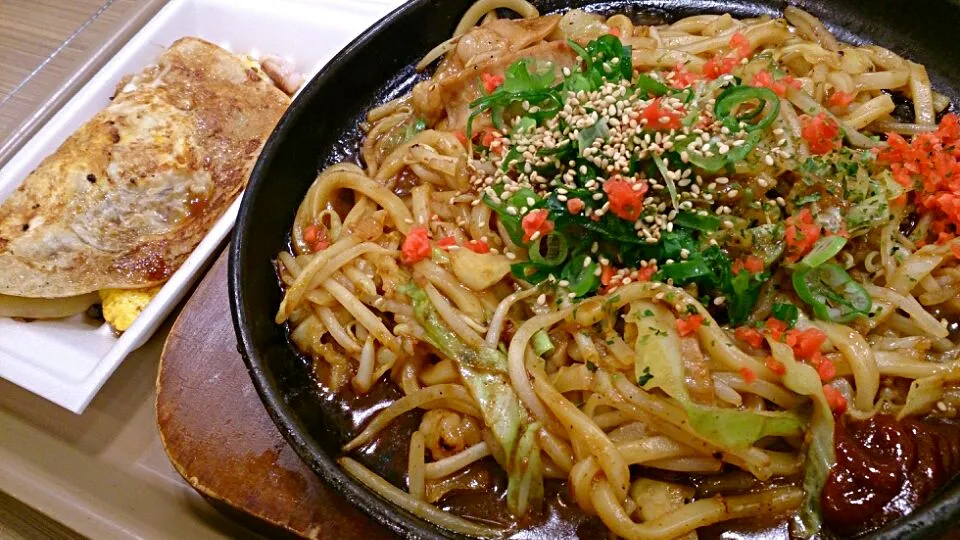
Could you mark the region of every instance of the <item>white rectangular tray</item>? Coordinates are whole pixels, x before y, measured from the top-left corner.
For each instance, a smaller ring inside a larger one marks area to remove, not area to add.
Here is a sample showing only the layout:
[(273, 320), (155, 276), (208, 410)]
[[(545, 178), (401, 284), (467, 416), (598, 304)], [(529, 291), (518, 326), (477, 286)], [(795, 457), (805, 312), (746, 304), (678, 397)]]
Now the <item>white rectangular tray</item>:
[[(292, 60), (308, 81), (329, 59), (366, 28), (402, 2), (396, 0), (171, 0), (0, 170), (0, 200), (4, 200), (45, 157), (54, 152), (69, 135), (106, 105), (122, 75), (140, 71), (176, 40), (186, 36), (199, 37), (221, 45), (236, 53), (276, 54)], [(127, 355), (144, 344), (191, 287), (201, 270), (232, 229), (239, 206), (238, 197), (181, 267), (177, 270), (128, 331), (117, 338), (108, 325), (92, 326), (79, 317), (55, 321), (20, 322), (0, 317), (0, 376), (79, 414)]]

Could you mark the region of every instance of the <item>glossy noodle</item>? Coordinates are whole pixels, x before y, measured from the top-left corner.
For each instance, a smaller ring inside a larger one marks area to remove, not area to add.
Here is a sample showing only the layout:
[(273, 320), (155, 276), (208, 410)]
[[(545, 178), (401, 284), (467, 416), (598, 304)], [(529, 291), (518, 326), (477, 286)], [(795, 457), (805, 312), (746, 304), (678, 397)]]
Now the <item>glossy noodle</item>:
[[(467, 12), (451, 38), (429, 53), (419, 67), (433, 70), (410, 94), (369, 111), (361, 165), (342, 163), (322, 171), (304, 199), (291, 230), (291, 249), (276, 259), (285, 295), (276, 315), (299, 349), (313, 358), (322, 387), (349, 405), (369, 395), (396, 395), (357, 423), (340, 462), (348, 472), (386, 499), (450, 531), (475, 536), (508, 536), (544, 522), (559, 506), (618, 537), (637, 539), (687, 538), (700, 531), (788, 522), (793, 536), (866, 531), (911, 510), (960, 468), (960, 432), (952, 422), (958, 401), (960, 285), (960, 128), (947, 100), (931, 88), (926, 68), (878, 46), (856, 47), (839, 41), (817, 18), (790, 6), (781, 19), (699, 15), (668, 24), (642, 25), (619, 13), (606, 17), (575, 10), (545, 17), (523, 0), (480, 0)], [(919, 464), (895, 459), (882, 441), (932, 441), (916, 457), (938, 471), (930, 485), (909, 482)], [(392, 482), (360, 463), (392, 446), (403, 483)], [(488, 498), (497, 510), (462, 512), (470, 496)], [(893, 488), (869, 475), (880, 469), (901, 480)]]

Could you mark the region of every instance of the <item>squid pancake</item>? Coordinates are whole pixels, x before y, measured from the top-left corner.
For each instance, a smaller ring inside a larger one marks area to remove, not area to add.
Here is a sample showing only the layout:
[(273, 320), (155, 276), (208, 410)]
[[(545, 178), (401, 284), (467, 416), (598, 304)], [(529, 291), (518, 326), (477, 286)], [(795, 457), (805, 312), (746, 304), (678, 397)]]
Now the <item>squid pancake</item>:
[(121, 81), (111, 104), (74, 132), (55, 153), (45, 159), (0, 207), (0, 300), (11, 297), (48, 299), (82, 296), (106, 289), (139, 289), (155, 286), (167, 280), (193, 250), (242, 189), (263, 144), (289, 103), (289, 98), (256, 63), (200, 39), (183, 38), (161, 54), (156, 63)]

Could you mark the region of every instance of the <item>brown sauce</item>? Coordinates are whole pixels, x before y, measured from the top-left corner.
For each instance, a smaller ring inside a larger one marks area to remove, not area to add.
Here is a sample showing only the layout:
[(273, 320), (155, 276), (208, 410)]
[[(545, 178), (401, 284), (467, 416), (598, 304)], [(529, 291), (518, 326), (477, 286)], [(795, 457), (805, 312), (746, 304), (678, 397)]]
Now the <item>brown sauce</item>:
[(190, 198), (187, 202), (188, 216), (199, 216), (203, 214), (209, 205), (209, 199), (205, 197), (197, 195)]
[(890, 415), (880, 414), (864, 421), (846, 423), (837, 421), (835, 431), (836, 464), (829, 474), (821, 495), (821, 507), (824, 521), (833, 533), (846, 537), (874, 529), (898, 517), (908, 514), (960, 471), (960, 426), (950, 423), (909, 418), (899, 421)]
[(410, 195), (413, 187), (416, 187), (420, 183), (419, 179), (408, 166), (404, 166), (398, 174), (394, 177), (395, 183), (392, 190), (398, 197), (405, 197)]
[[(491, 458), (485, 458), (470, 467), (463, 473), (476, 479), (476, 489), (452, 490), (435, 502), (439, 508), (465, 518), (514, 531), (510, 538), (541, 539), (566, 538), (606, 538), (607, 530), (599, 519), (584, 514), (572, 499), (563, 481), (546, 480), (544, 503), (539, 511), (533, 511), (519, 520), (507, 510), (506, 499), (507, 476), (501, 467)], [(369, 443), (350, 455), (398, 487), (405, 488), (410, 436), (419, 426), (424, 411), (416, 410), (400, 416), (392, 423), (390, 428), (381, 432)], [(361, 397), (356, 396), (347, 386), (333, 399), (341, 408), (340, 424), (349, 435), (346, 440), (359, 433), (375, 413), (403, 394), (391, 383), (380, 382), (371, 393)], [(345, 394), (349, 405), (343, 407)]]

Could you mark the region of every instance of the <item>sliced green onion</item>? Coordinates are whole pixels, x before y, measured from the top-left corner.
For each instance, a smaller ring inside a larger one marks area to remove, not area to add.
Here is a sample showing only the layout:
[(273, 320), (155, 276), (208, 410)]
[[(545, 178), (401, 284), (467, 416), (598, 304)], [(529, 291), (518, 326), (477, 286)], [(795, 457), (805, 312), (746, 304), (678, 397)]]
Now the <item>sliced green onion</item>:
[[(539, 265), (548, 266), (555, 266), (560, 264), (567, 258), (568, 252), (567, 240), (559, 233), (553, 232), (544, 237), (538, 238), (536, 242), (530, 246), (528, 253), (530, 261)], [(544, 243), (546, 248), (546, 254), (543, 253)]]
[[(779, 114), (780, 101), (777, 95), (769, 89), (761, 87), (735, 86), (726, 89), (717, 97), (714, 108), (715, 117), (732, 131), (760, 131), (772, 124)], [(738, 106), (754, 100), (759, 100), (760, 104), (739, 116), (734, 113)], [(764, 109), (769, 112), (754, 123), (747, 122), (755, 119)], [(740, 126), (742, 121), (746, 126)]]
[(561, 273), (560, 280), (566, 280), (569, 284), (566, 288), (577, 297), (581, 297), (598, 288), (601, 279), (594, 273), (598, 267), (596, 262), (591, 262), (585, 266), (586, 255), (578, 255), (570, 260), (564, 267)]
[[(725, 154), (717, 154), (711, 157), (705, 156), (697, 152), (689, 152), (689, 162), (697, 167), (709, 172), (716, 172), (728, 166), (744, 160), (749, 154), (754, 149), (761, 139), (761, 133), (758, 131), (752, 131), (746, 136), (742, 145), (733, 147)], [(717, 144), (720, 140), (715, 137), (710, 143)], [(689, 141), (695, 140), (692, 137), (687, 139)]]
[(492, 94), (480, 98), (470, 103), (471, 113), (468, 118), (465, 135), (468, 139), (472, 139), (473, 133), (473, 122), (475, 118), (485, 112), (490, 110), (492, 123), (498, 129), (503, 130), (505, 125), (503, 114), (510, 105), (526, 101), (532, 104), (536, 104), (539, 109), (536, 113), (528, 112), (524, 115), (539, 121), (553, 117), (563, 107), (563, 102), (558, 92), (552, 89), (532, 89), (514, 92), (506, 92), (502, 87)]
[(774, 318), (786, 323), (791, 328), (793, 328), (799, 318), (799, 311), (797, 307), (789, 303), (774, 303), (771, 309), (771, 313)]
[(598, 138), (605, 142), (609, 136), (610, 131), (607, 124), (607, 120), (604, 118), (598, 121), (591, 126), (580, 130), (578, 136), (578, 142), (579, 154), (582, 158), (586, 149), (590, 147)]
[(784, 234), (784, 227), (782, 223), (773, 223), (761, 225), (748, 230), (751, 236), (753, 253), (763, 259), (765, 266), (770, 266), (779, 259), (785, 249)]
[[(528, 188), (522, 188), (505, 201), (501, 200), (498, 205), (489, 195), (484, 194), (482, 198), (483, 202), (496, 213), (506, 229), (512, 241), (519, 246), (527, 244), (523, 241), (524, 233), (520, 216), (510, 214), (506, 209), (512, 206), (516, 208), (527, 207), (532, 209), (541, 207), (544, 203), (537, 194)], [(503, 185), (495, 185), (494, 189), (498, 196), (504, 196)], [(526, 199), (534, 199), (534, 204), (530, 205)]]
[(680, 226), (705, 232), (712, 232), (718, 230), (720, 225), (720, 218), (714, 215), (701, 215), (697, 213), (685, 211), (678, 213), (674, 220), (675, 226)]
[(542, 356), (551, 353), (555, 348), (547, 332), (542, 329), (533, 334), (531, 342), (534, 352), (537, 356)]
[(575, 93), (580, 91), (589, 92), (593, 89), (588, 79), (581, 73), (576, 72), (565, 78), (563, 85), (564, 90)]
[(522, 161), (522, 154), (514, 147), (512, 147), (503, 158), (500, 168), (503, 172), (509, 171), (510, 167), (517, 163), (519, 169), (519, 165)]
[(817, 267), (825, 263), (837, 255), (847, 243), (847, 238), (835, 235), (820, 238), (814, 245), (811, 251), (801, 260), (801, 264), (813, 268)]
[(692, 260), (664, 265), (658, 274), (658, 278), (663, 280), (672, 279), (676, 285), (684, 285), (693, 280), (714, 275), (713, 271), (703, 258), (697, 258)]
[(515, 126), (514, 125), (513, 134), (524, 133), (531, 131), (536, 128), (536, 122), (533, 118), (527, 117), (521, 117)]
[(567, 42), (568, 44), (574, 51), (584, 62), (584, 71), (590, 71), (593, 66), (593, 62), (590, 54), (587, 50), (572, 39), (568, 39)]
[[(520, 208), (526, 207), (531, 210), (542, 206), (542, 200), (538, 194), (529, 188), (522, 188), (514, 192), (514, 193), (508, 200), (509, 204), (519, 209)], [(531, 199), (533, 202), (529, 202)]]
[(660, 97), (666, 94), (670, 91), (669, 87), (646, 74), (640, 74), (634, 86), (642, 92), (641, 97), (647, 98), (650, 96)]
[(842, 323), (848, 322), (860, 316), (868, 314), (872, 307), (872, 299), (865, 289), (840, 266), (832, 263), (824, 263), (816, 267), (803, 266), (792, 274), (793, 287), (800, 299), (809, 305), (818, 319)]
[(524, 262), (516, 263), (511, 265), (511, 274), (516, 278), (534, 284), (538, 284), (548, 278), (555, 268), (548, 266), (542, 265), (528, 261)]

